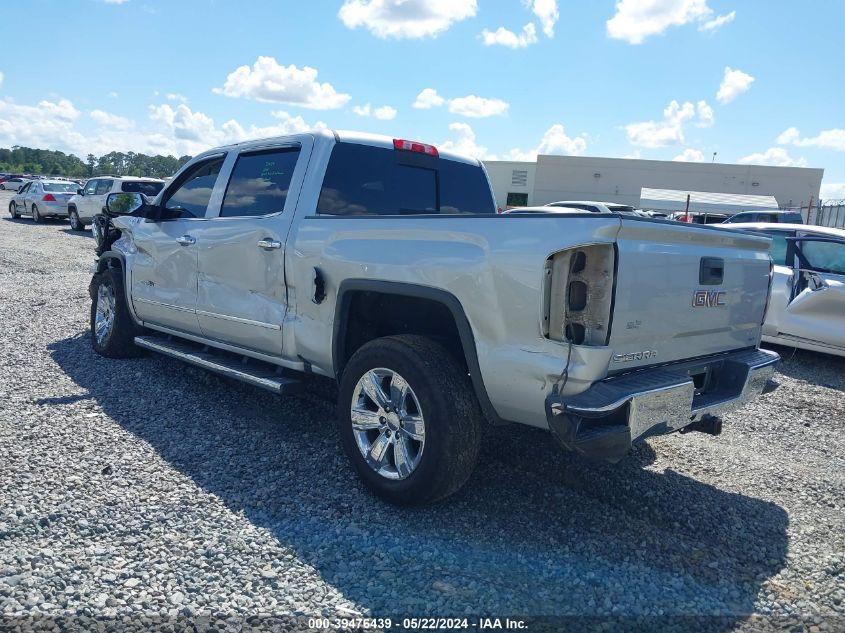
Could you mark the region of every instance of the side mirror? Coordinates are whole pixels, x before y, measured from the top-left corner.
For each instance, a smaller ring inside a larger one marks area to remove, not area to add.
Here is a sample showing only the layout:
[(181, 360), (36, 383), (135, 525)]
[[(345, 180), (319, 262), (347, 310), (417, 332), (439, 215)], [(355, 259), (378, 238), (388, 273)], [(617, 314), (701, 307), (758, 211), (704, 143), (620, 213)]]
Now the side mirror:
[(76, 193), (81, 196), (84, 196), (84, 189), (80, 188), (77, 188)]
[(107, 196), (106, 205), (106, 210), (109, 216), (140, 215), (139, 211), (141, 211), (146, 207), (146, 200), (142, 194), (138, 193), (112, 193)]

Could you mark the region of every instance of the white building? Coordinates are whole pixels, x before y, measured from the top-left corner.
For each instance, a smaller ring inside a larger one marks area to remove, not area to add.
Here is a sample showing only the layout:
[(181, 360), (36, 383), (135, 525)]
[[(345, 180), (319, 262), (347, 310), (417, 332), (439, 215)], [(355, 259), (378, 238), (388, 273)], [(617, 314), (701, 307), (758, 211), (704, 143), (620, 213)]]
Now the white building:
[(818, 201), (824, 169), (729, 164), (547, 155), (539, 155), (536, 162), (484, 161), (492, 183), (498, 207), (533, 206), (561, 200), (594, 200), (639, 206), (642, 188), (667, 189), (687, 191), (774, 196), (781, 208), (806, 206), (811, 200)]

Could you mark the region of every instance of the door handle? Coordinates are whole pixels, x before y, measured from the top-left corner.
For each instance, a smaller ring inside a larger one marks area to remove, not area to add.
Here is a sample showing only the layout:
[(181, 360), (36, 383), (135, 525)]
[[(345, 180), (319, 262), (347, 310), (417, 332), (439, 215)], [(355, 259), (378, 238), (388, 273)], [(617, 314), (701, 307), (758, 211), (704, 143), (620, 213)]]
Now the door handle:
[(269, 238), (265, 238), (258, 241), (257, 246), (265, 250), (280, 249), (282, 245), (280, 241)]
[(176, 239), (176, 242), (182, 246), (186, 246), (195, 244), (196, 240), (195, 238), (189, 235), (184, 235)]

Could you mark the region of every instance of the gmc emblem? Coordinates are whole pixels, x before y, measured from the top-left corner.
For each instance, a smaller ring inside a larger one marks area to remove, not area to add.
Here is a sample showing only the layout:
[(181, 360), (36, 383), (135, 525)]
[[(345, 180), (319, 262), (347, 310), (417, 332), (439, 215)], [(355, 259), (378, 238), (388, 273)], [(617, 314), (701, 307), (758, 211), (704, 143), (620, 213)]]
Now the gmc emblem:
[(716, 291), (698, 290), (694, 292), (692, 303), (692, 307), (720, 307), (726, 305), (724, 299), (727, 292), (721, 291)]

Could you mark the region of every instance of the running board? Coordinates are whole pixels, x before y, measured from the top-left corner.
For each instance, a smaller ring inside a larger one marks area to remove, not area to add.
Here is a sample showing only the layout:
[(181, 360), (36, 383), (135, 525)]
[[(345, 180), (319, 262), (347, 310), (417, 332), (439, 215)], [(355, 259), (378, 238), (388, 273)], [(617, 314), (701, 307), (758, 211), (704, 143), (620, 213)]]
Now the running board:
[(139, 347), (181, 360), (185, 362), (236, 380), (283, 395), (298, 393), (302, 391), (303, 383), (299, 380), (281, 374), (282, 368), (273, 364), (166, 335), (146, 335), (135, 337), (134, 342)]

